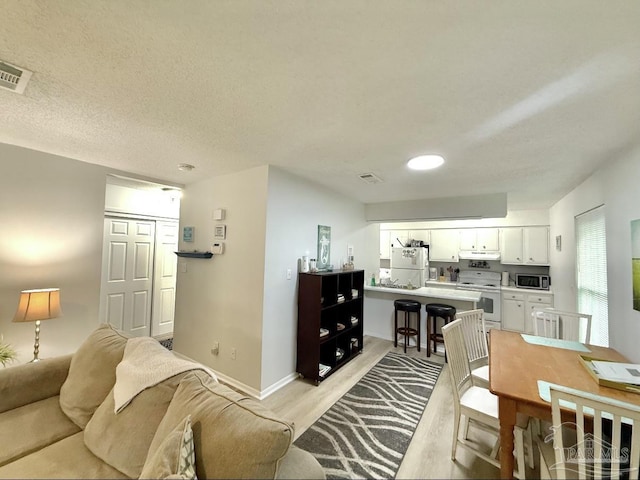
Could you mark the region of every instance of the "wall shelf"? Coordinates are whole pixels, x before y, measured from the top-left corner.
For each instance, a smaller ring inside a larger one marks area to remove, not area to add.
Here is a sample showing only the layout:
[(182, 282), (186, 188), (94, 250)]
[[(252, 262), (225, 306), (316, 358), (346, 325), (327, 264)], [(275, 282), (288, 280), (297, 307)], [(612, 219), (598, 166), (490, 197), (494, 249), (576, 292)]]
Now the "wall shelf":
[(212, 258), (213, 254), (214, 253), (208, 252), (196, 252), (198, 251), (190, 252), (182, 251), (173, 252), (179, 257), (198, 258)]

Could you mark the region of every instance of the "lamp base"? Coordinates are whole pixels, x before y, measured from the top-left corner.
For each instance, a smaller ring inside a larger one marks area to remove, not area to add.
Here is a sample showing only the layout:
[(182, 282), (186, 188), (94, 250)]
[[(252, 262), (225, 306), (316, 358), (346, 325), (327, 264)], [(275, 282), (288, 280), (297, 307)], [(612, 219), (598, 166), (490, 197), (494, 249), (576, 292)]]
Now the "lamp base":
[(35, 333), (34, 354), (34, 358), (28, 363), (33, 363), (38, 362), (40, 361), (39, 354), (39, 344), (40, 324), (40, 320), (35, 321)]

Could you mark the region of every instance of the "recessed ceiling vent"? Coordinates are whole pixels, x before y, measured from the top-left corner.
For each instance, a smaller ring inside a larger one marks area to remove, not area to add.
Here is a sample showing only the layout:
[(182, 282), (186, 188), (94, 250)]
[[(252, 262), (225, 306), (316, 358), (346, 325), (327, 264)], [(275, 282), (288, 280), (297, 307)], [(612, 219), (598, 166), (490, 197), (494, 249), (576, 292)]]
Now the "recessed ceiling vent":
[(360, 179), (367, 183), (373, 184), (382, 183), (383, 181), (381, 178), (372, 173), (366, 173), (358, 175)]
[(32, 75), (32, 72), (0, 60), (0, 88), (12, 91), (16, 93), (23, 94), (28, 82)]

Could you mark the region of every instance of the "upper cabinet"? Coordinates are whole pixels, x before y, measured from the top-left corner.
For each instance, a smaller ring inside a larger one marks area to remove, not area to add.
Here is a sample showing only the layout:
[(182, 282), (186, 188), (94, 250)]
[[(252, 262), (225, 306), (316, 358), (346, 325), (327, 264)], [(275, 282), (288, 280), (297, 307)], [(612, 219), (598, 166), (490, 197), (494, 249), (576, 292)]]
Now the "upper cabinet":
[(439, 229), (430, 231), (430, 249), (429, 253), (430, 261), (455, 262), (460, 261), (458, 256), (460, 249), (460, 230), (456, 229)]
[(463, 251), (499, 251), (499, 228), (483, 228), (465, 229), (460, 229), (460, 245), (459, 249)]
[(543, 226), (537, 226), (535, 227), (507, 227), (502, 229), (501, 256), (501, 263), (506, 264), (531, 265), (549, 265), (549, 227)]
[(391, 259), (391, 247), (401, 247), (407, 244), (407, 242), (411, 240), (410, 232), (406, 230), (380, 230), (380, 259)]

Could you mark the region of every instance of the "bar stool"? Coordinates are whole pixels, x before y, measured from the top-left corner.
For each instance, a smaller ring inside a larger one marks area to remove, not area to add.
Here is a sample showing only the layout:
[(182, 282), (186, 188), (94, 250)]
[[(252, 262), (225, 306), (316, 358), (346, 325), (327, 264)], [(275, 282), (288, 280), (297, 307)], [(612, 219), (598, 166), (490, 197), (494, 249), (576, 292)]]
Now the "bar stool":
[[(438, 343), (444, 344), (444, 340), (442, 334), (437, 332), (437, 317), (444, 318), (444, 325), (454, 321), (456, 313), (456, 308), (450, 305), (435, 303), (425, 304), (427, 315), (426, 323), (427, 327), (427, 357), (430, 357), (431, 353), (431, 343), (433, 340), (433, 351), (436, 352)], [(445, 362), (446, 360), (446, 351), (445, 353)], [(431, 319), (432, 324), (429, 323)]]
[[(394, 347), (397, 347), (397, 338), (398, 334), (404, 335), (404, 354), (407, 350), (408, 342), (409, 337), (413, 336), (417, 337), (416, 343), (417, 347), (417, 351), (420, 351), (420, 317), (421, 305), (418, 301), (403, 299), (394, 300)], [(417, 323), (416, 328), (410, 328), (410, 317), (411, 313), (417, 313)], [(400, 311), (404, 313), (404, 327), (398, 327), (398, 312)]]

